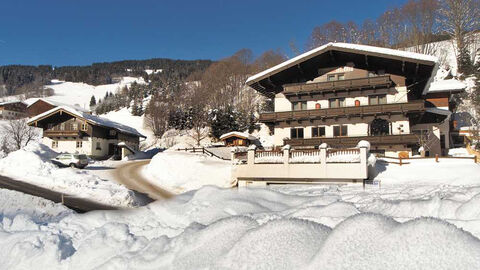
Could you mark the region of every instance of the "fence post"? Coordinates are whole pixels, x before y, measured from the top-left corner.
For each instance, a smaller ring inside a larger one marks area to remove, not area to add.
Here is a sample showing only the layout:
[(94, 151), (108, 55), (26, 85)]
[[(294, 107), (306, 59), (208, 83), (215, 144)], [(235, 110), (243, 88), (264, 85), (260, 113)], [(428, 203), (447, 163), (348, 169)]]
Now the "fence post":
[(291, 147), (290, 145), (284, 145), (286, 146), (282, 147), (283, 153), (283, 163), (285, 164), (289, 164), (290, 155), (290, 151)]
[(437, 154), (435, 154), (435, 160), (438, 164), (439, 160), (439, 155)]
[(61, 202), (63, 206), (64, 204), (64, 195), (62, 192), (61, 197)]
[(248, 149), (247, 156), (247, 164), (250, 165), (254, 165), (254, 163), (256, 147), (255, 145), (251, 145)]
[(477, 156), (475, 154), (474, 158), (474, 162), (477, 163)]
[(402, 157), (399, 157), (399, 166), (402, 166)]

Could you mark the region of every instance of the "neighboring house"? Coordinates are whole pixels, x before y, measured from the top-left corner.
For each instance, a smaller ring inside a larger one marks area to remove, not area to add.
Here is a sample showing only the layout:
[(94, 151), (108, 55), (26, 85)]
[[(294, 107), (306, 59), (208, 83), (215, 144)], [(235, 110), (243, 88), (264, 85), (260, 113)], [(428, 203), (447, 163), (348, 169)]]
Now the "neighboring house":
[(23, 118), (27, 116), (26, 112), (27, 106), (28, 105), (21, 101), (12, 101), (8, 102), (0, 102), (0, 120), (7, 120)]
[(221, 137), (220, 135), (220, 140), (224, 142), (225, 146), (248, 146), (256, 140), (257, 140), (257, 138), (246, 133), (238, 132), (233, 131), (222, 135)]
[(274, 112), (265, 112), (260, 114), (259, 121), (267, 124), (274, 133), (274, 142), (275, 146), (290, 145), (294, 148), (314, 148), (325, 142), (332, 147), (352, 147), (362, 140), (370, 141), (372, 152), (396, 157), (402, 150), (416, 155), (419, 147), (424, 146), (428, 154), (445, 154), (450, 146), (451, 110), (454, 106), (450, 98), (452, 94), (464, 91), (465, 85), (458, 82), (432, 82), (438, 66), (437, 57), (414, 53), (370, 46), (341, 43), (329, 43), (298, 56), (248, 78), (247, 84), (262, 94), (274, 100)]
[(32, 117), (40, 114), (50, 110), (56, 107), (63, 106), (67, 106), (72, 108), (80, 112), (87, 113), (91, 114), (91, 111), (89, 110), (84, 109), (78, 106), (74, 106), (65, 104), (58, 102), (53, 101), (43, 98), (32, 98), (25, 101), (29, 104), (26, 111), (29, 117)]
[(83, 112), (80, 112), (72, 108), (65, 106), (59, 106), (29, 119), (28, 125), (43, 128), (43, 143), (49, 146), (56, 151), (60, 152), (77, 153), (85, 154), (94, 158), (103, 158), (109, 156), (115, 156), (119, 157), (128, 154), (124, 149), (138, 150), (140, 138), (147, 138), (135, 129), (106, 119)]

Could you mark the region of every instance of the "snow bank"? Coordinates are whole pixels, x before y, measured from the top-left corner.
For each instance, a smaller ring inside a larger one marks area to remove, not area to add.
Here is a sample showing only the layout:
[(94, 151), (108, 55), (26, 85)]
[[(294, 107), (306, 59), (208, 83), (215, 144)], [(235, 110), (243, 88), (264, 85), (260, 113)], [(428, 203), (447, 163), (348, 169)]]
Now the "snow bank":
[(336, 227), (323, 244), (322, 248), (312, 263), (310, 269), (414, 269), (470, 269), (480, 267), (480, 241), (469, 233), (459, 230), (454, 226), (438, 220), (423, 218), (400, 224), (389, 218), (370, 214), (364, 214), (351, 217)]
[(470, 159), (441, 159), (438, 163), (433, 159), (409, 159), (407, 164), (400, 166), (396, 164), (389, 164), (385, 162), (376, 162), (376, 170), (378, 174), (375, 178), (375, 180), (380, 180), (384, 184), (412, 184), (416, 185), (431, 184), (464, 185), (471, 185), (480, 184), (480, 165), (475, 163)]
[(199, 188), (206, 185), (215, 185), (221, 187), (231, 187), (231, 161), (224, 161), (214, 157), (210, 157), (203, 155), (185, 152), (166, 151), (156, 154), (152, 159), (145, 171), (146, 177), (152, 179), (152, 183), (157, 184), (174, 192), (183, 192)]
[(460, 157), (473, 157), (474, 155), (469, 154), (466, 148), (451, 148), (450, 150), (449, 148), (448, 154), (449, 156)]
[[(3, 268), (12, 268), (91, 269), (95, 268), (124, 269), (150, 268), (173, 269), (406, 269), (478, 269), (480, 265), (479, 214), (474, 208), (480, 196), (480, 186), (474, 187), (431, 186), (425, 187), (400, 186), (364, 189), (358, 185), (345, 186), (273, 186), (268, 189), (221, 189), (210, 186), (180, 195), (168, 201), (159, 201), (135, 210), (123, 211), (97, 211), (83, 215), (73, 214), (40, 222), (23, 213), (11, 217), (0, 223), (0, 262)], [(443, 205), (443, 211), (436, 211), (427, 205)], [(456, 219), (440, 220), (439, 214)], [(364, 213), (376, 209), (376, 214)]]
[(70, 168), (59, 168), (49, 161), (58, 154), (43, 144), (36, 143), (32, 143), (23, 149), (11, 153), (6, 157), (0, 160), (0, 174), (22, 181), (79, 197), (89, 198), (88, 199), (106, 204), (117, 206), (133, 206), (137, 204), (134, 192), (121, 185), (108, 181), (102, 179), (83, 170), (79, 170)]

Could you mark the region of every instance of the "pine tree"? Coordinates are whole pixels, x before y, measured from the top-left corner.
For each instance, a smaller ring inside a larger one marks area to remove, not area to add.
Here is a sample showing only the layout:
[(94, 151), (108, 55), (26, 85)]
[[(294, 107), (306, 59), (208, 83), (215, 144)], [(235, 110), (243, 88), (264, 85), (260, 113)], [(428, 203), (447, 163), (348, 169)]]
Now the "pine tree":
[(463, 74), (464, 77), (466, 77), (473, 74), (475, 71), (473, 62), (472, 62), (468, 48), (466, 46), (460, 50), (457, 59), (458, 67), (458, 71)]
[(96, 104), (96, 100), (94, 95), (92, 95), (89, 106), (92, 107), (94, 107)]

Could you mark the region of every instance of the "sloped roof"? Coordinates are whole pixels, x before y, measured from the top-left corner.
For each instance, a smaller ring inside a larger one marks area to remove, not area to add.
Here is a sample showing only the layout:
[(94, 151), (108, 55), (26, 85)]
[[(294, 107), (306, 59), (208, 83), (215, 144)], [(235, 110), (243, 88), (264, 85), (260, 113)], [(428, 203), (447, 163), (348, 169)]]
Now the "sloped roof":
[(314, 79), (320, 75), (320, 69), (331, 68), (345, 65), (350, 62), (354, 63), (354, 66), (361, 69), (367, 69), (371, 68), (382, 69), (387, 73), (400, 75), (407, 74), (410, 76), (420, 78), (422, 92), (427, 88), (431, 78), (438, 66), (438, 59), (433, 56), (385, 48), (363, 45), (343, 43), (328, 43), (328, 44), (318, 47), (252, 76), (247, 79), (246, 84), (258, 91), (268, 96), (281, 92), (284, 84), (296, 83), (300, 83)]
[(245, 139), (252, 140), (256, 140), (257, 138), (247, 133), (240, 132), (234, 131), (223, 134), (223, 135), (220, 136), (220, 140), (226, 139), (226, 138), (234, 136), (239, 137)]
[(83, 112), (78, 111), (70, 107), (66, 106), (59, 106), (52, 109), (29, 119), (28, 124), (32, 124), (34, 122), (47, 117), (52, 114), (56, 112), (61, 110), (66, 112), (77, 118), (83, 119), (93, 125), (101, 126), (115, 129), (119, 132), (145, 138), (147, 137), (139, 132), (134, 128), (115, 122), (105, 118), (100, 117)]
[(466, 89), (467, 86), (464, 83), (454, 79), (450, 79), (448, 80), (441, 80), (432, 82), (429, 87), (427, 93), (448, 92), (460, 92)]
[(295, 57), (259, 73), (248, 78), (246, 82), (249, 85), (255, 81), (258, 81), (266, 77), (270, 74), (278, 72), (326, 51), (332, 50), (349, 51), (355, 51), (373, 55), (402, 60), (408, 60), (416, 62), (419, 61), (434, 65), (438, 60), (436, 57), (422, 54), (379, 47), (364, 45), (344, 43), (328, 43), (328, 44), (318, 47)]
[(61, 106), (65, 106), (70, 107), (78, 111), (85, 112), (90, 112), (90, 110), (85, 109), (79, 106), (66, 104), (66, 103), (59, 102), (50, 100), (46, 98), (30, 98), (25, 101), (28, 105), (28, 107), (32, 106), (34, 104), (39, 101), (42, 101), (49, 104), (53, 106), (57, 106), (57, 107)]
[(2, 106), (10, 104), (18, 103), (22, 103), (26, 105), (28, 104), (22, 101), (18, 100), (16, 101), (10, 101), (0, 102), (0, 106)]

